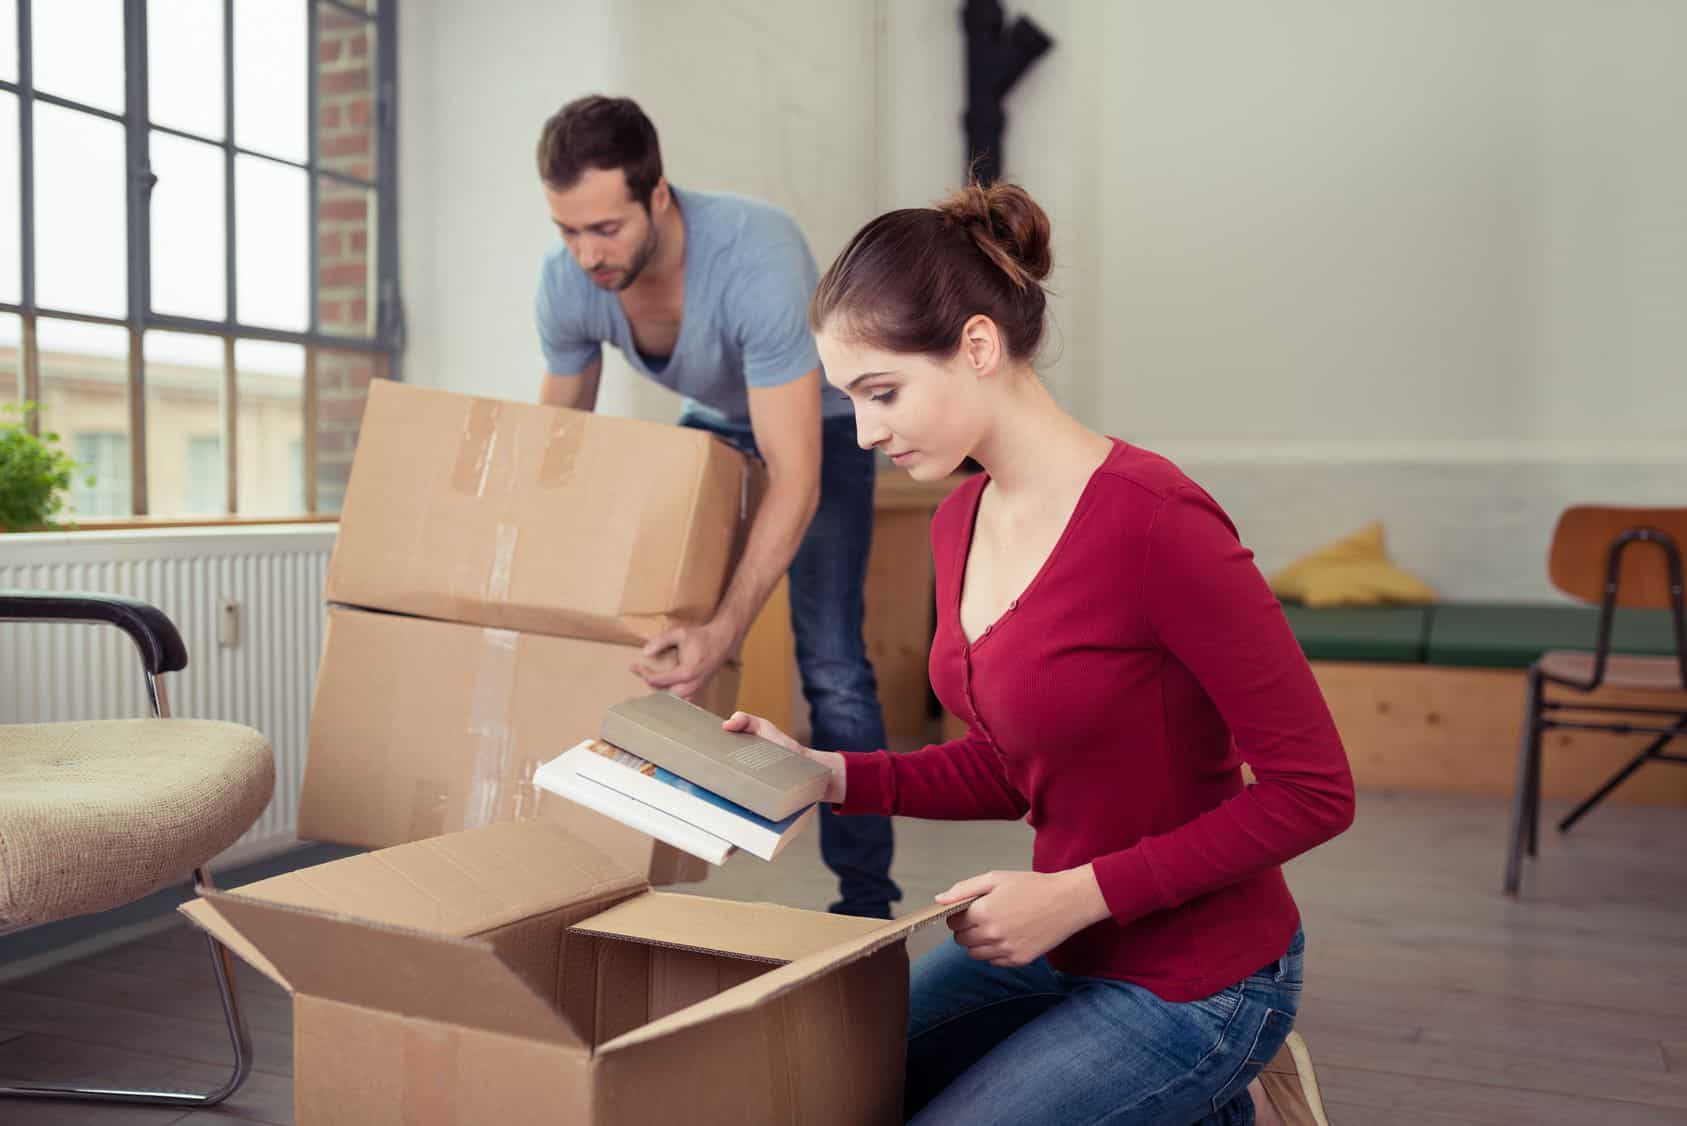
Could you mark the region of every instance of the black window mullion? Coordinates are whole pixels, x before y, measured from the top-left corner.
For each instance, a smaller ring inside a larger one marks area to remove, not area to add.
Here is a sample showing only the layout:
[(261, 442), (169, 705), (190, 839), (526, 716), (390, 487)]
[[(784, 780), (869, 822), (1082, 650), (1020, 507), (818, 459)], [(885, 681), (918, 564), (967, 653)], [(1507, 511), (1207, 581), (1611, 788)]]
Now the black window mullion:
[(32, 25), (31, 0), (18, 0), (17, 15), (17, 29), (19, 48), (18, 68), (19, 88), (20, 198), (21, 302), (26, 316), (33, 314), (35, 305), (34, 234), (33, 214), (34, 202), (33, 107)]
[(373, 235), (377, 240), (377, 338), (386, 347), (388, 379), (400, 379), (404, 329), (399, 282), (397, 172), (397, 42), (395, 3), (382, 3), (377, 13), (376, 88), (375, 120), (377, 132), (376, 175), (377, 185), (377, 215)]
[(149, 161), (146, 26), (146, 0), (125, 0), (125, 113), (122, 119), (125, 125), (128, 180), (125, 193), (127, 217), (129, 363), (129, 402), (132, 512), (144, 516), (150, 511), (147, 480), (146, 379), (143, 349), (144, 316), (150, 308), (150, 270), (149, 203), (152, 175)]
[(234, 0), (223, 0), (225, 126), (223, 143), (225, 159), (225, 252), (226, 320), (232, 326), (238, 324), (238, 307), (236, 285), (237, 246), (236, 239), (235, 155), (234, 130), (235, 126), (234, 59)]
[(34, 100), (121, 124), (125, 122), (125, 114), (104, 108), (83, 103), (73, 99), (46, 92), (35, 91), (33, 95)]
[[(22, 336), (20, 354), (20, 380), (23, 400), (38, 403), (41, 397), (40, 374), (35, 311), (34, 226), (33, 89), (31, 0), (18, 0), (17, 17), (18, 51), (18, 92), (20, 161), (20, 254), (22, 278), (20, 287)], [(39, 411), (30, 411), (24, 422), (31, 434), (40, 434)]]
[(308, 263), (309, 310), (307, 324), (312, 333), (320, 331), (319, 257), (321, 240), (318, 201), (318, 180), (320, 111), (318, 90), (319, 52), (319, 26), (318, 7), (315, 0), (305, 0), (307, 11), (307, 165), (308, 216), (307, 227), (310, 240)]

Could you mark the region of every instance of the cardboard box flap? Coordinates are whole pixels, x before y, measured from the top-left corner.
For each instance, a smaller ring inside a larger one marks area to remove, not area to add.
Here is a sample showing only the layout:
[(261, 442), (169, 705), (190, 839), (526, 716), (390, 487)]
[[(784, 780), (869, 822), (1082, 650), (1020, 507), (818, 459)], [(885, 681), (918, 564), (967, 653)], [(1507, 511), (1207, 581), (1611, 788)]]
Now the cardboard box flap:
[(880, 930), (882, 922), (797, 909), (771, 904), (721, 900), (691, 895), (654, 892), (636, 896), (572, 926), (572, 932), (624, 939), (642, 943), (781, 964), (791, 962)]
[(221, 917), (222, 924), (259, 952), (282, 976), (292, 991), (410, 1018), (468, 1027), (561, 1045), (585, 1053), (587, 1047), (560, 1010), (536, 993), (486, 942), (402, 930), (283, 904), (265, 902), (230, 892), (205, 892), (200, 907)]
[(868, 933), (832, 946), (768, 972), (705, 1000), (632, 1030), (601, 1045), (597, 1050), (600, 1055), (628, 1048), (728, 1014), (747, 1010), (798, 988), (839, 967), (858, 960), (905, 939), (912, 932), (969, 906), (972, 899), (953, 905), (936, 905), (915, 914), (874, 926)]
[(539, 819), (488, 826), (354, 856), (256, 882), (239, 889), (242, 897), (314, 910), (430, 934), (454, 936), (474, 935), (557, 907), (632, 896), (648, 885), (643, 877), (549, 819)]
[(274, 965), (224, 919), (210, 903), (196, 898), (178, 906), (178, 910), (250, 965), (290, 994), (294, 992), (293, 987)]

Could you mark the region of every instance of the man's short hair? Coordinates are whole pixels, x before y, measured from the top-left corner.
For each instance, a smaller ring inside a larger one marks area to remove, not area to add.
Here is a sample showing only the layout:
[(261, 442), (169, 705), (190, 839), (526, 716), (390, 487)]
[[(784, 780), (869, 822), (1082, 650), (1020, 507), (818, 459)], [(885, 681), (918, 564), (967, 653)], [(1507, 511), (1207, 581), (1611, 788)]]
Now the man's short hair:
[(622, 169), (631, 197), (648, 210), (654, 188), (663, 175), (658, 138), (652, 122), (632, 99), (589, 95), (566, 104), (545, 122), (537, 148), (538, 171), (545, 184), (555, 190), (564, 190), (574, 185), (589, 169)]

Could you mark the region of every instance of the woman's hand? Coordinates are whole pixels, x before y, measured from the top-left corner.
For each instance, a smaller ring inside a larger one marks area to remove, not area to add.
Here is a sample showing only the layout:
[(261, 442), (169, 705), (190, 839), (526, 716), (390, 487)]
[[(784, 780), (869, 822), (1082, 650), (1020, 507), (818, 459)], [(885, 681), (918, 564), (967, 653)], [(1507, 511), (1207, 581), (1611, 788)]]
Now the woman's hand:
[(822, 800), (833, 805), (844, 801), (846, 785), (844, 758), (837, 752), (825, 752), (801, 745), (764, 718), (736, 710), (722, 725), (724, 730), (734, 732), (748, 732), (803, 755), (827, 768), (831, 778)]
[(953, 903), (979, 896), (968, 908), (947, 918), (957, 943), (967, 948), (970, 957), (1004, 967), (1026, 966), (1080, 930), (1110, 916), (1091, 866), (1087, 865), (1058, 873), (990, 872), (960, 882), (936, 897), (937, 903)]

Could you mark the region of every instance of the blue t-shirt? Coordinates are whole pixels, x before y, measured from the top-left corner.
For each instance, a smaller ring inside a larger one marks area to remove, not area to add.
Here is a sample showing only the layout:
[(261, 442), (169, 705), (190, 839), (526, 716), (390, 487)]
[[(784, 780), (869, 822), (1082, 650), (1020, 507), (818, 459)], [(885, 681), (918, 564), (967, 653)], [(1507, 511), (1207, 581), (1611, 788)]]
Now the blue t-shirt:
[[(786, 384), (819, 367), (819, 358), (807, 325), (807, 306), (818, 281), (816, 263), (797, 225), (786, 214), (768, 204), (735, 195), (673, 190), (686, 231), (682, 322), (672, 355), (654, 365), (639, 351), (617, 294), (597, 287), (561, 242), (544, 259), (536, 300), (536, 319), (547, 371), (559, 375), (575, 375), (600, 356), (604, 341), (616, 346), (635, 370), (688, 398), (688, 409), (734, 426), (749, 425), (747, 388)], [(822, 407), (826, 417), (851, 414), (849, 398), (822, 382)]]

